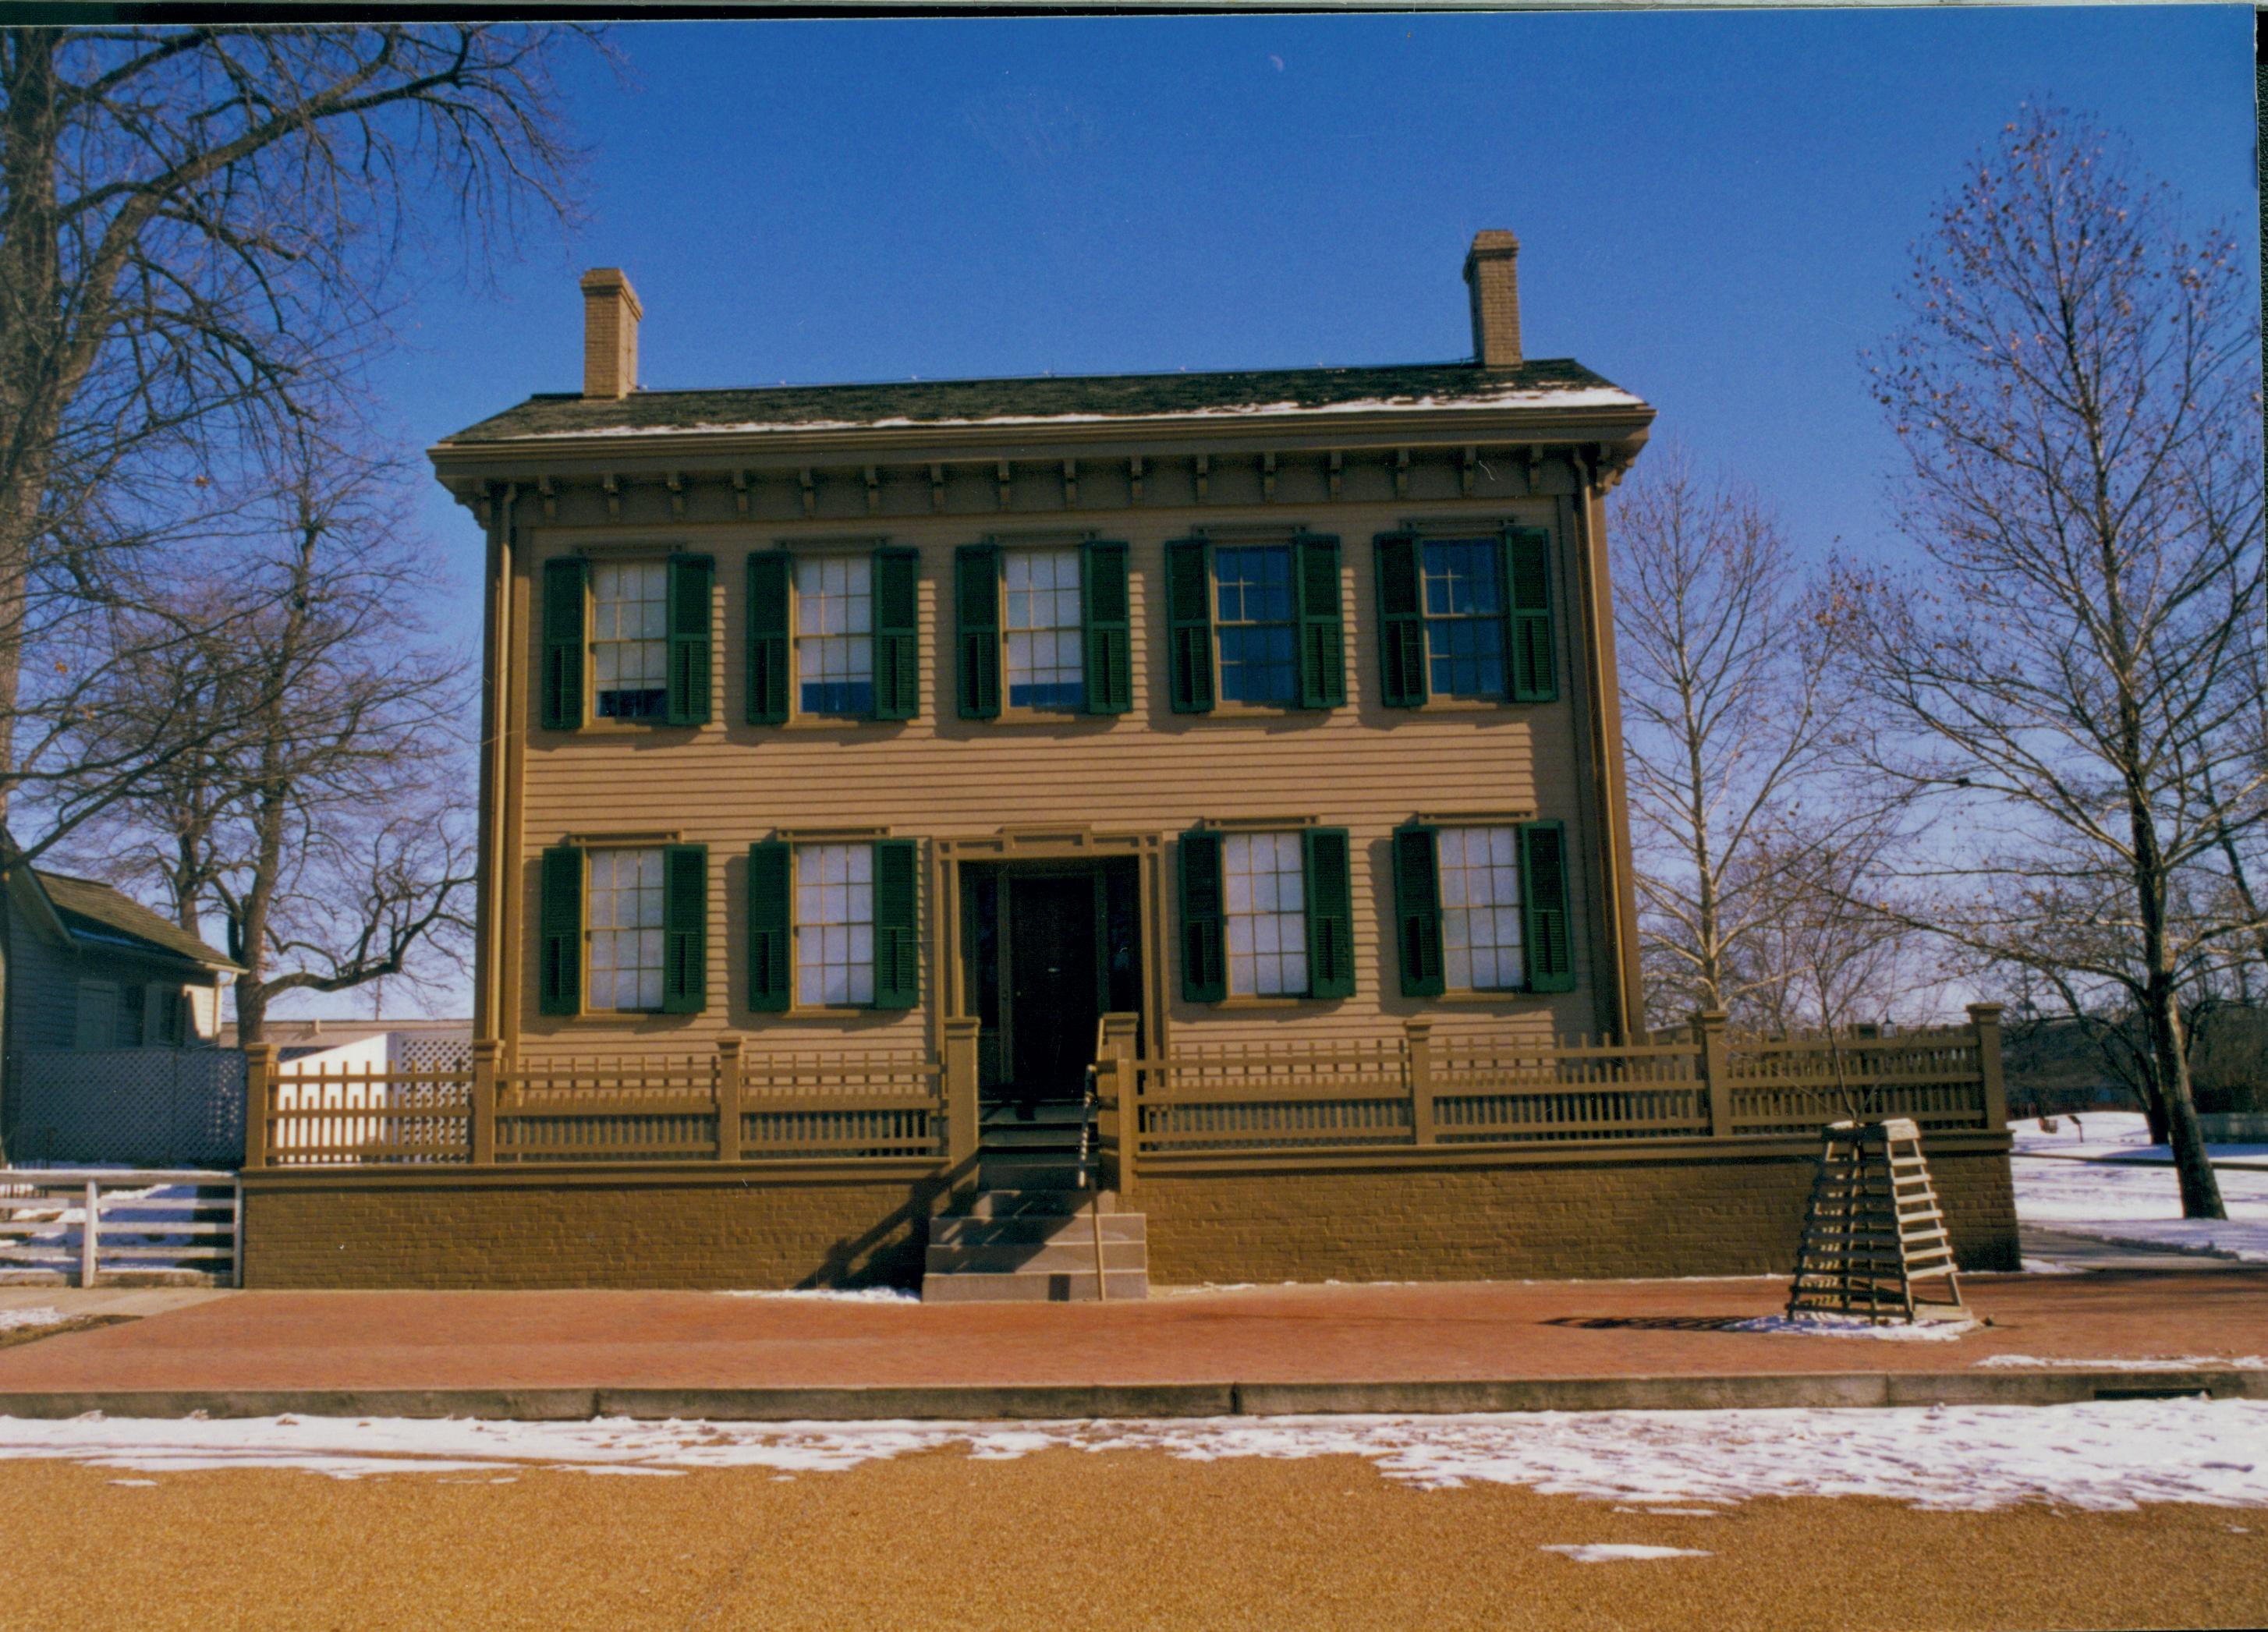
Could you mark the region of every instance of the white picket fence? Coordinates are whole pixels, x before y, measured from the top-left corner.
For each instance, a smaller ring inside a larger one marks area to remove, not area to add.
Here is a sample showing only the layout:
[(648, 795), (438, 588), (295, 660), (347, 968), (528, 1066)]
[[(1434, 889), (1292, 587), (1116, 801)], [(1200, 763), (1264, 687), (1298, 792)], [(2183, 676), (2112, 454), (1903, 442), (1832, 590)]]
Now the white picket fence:
[(98, 1285), (105, 1275), (192, 1276), (209, 1284), (241, 1285), (241, 1190), (235, 1173), (200, 1169), (0, 1168), (0, 1283)]

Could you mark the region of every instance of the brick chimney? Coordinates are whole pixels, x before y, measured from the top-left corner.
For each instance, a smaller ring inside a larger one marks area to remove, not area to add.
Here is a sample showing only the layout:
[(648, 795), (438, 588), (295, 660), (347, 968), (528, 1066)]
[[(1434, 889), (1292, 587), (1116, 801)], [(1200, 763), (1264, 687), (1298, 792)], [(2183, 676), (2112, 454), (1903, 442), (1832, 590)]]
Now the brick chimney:
[(625, 274), (620, 268), (604, 268), (588, 270), (579, 281), (585, 301), (584, 379), (583, 395), (587, 399), (621, 400), (636, 389), (637, 383), (637, 335), (643, 306)]
[(1520, 244), (1513, 232), (1486, 229), (1476, 234), (1462, 271), (1469, 290), (1473, 349), (1476, 359), (1484, 368), (1514, 368), (1522, 363), (1516, 264)]

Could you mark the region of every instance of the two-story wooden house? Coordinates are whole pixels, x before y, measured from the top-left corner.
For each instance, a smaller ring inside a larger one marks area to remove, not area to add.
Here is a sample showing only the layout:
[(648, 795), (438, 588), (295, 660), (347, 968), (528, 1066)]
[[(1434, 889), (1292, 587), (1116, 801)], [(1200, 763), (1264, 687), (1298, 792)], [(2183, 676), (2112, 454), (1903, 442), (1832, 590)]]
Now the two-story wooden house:
[[(383, 1226), (407, 1278), (775, 1284), (912, 1276), (928, 1217), (966, 1191), (971, 1165), (1071, 1158), (1096, 1142), (1122, 1191), (1141, 1165), (1150, 1268), (1175, 1279), (1709, 1268), (1752, 1180), (1707, 1142), (1734, 1128), (1696, 1081), (1590, 1113), (1468, 1089), (1576, 1039), (1627, 1044), (1641, 1008), (1605, 544), (1605, 496), (1646, 440), (1652, 408), (1572, 362), (1522, 354), (1513, 235), (1491, 231), (1467, 255), (1473, 357), (1424, 365), (681, 391), (637, 388), (637, 297), (619, 270), (586, 275), (584, 389), (533, 398), (435, 446), (436, 471), (488, 529), (482, 863), (475, 1027), (489, 1075), (471, 1091), (468, 1176)], [(249, 1203), (275, 1224), (274, 1279), (320, 1275), (347, 1229), (306, 1177)], [(1653, 1177), (1570, 1175), (1565, 1144), (1648, 1136)], [(1674, 1070), (1601, 1059), (1569, 1078), (1621, 1083)], [(1769, 1206), (1800, 1210), (1800, 1158)], [(1100, 1062), (1099, 1126), (1077, 1108)]]

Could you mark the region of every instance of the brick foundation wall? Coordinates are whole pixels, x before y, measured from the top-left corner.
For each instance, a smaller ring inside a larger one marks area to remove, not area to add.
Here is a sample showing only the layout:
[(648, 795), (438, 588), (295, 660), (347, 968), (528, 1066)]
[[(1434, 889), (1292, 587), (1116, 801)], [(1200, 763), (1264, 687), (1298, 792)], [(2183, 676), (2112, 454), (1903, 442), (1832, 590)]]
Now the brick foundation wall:
[(738, 1290), (918, 1284), (927, 1220), (939, 1187), (936, 1180), (720, 1182), (712, 1175), (675, 1180), (651, 1173), (599, 1179), (578, 1173), (545, 1184), (518, 1174), (409, 1183), (351, 1174), (318, 1180), (252, 1176), (246, 1184), (244, 1228), (247, 1287), (369, 1289), (576, 1288)]
[[(1145, 1173), (1129, 1208), (1146, 1214), (1152, 1280), (1158, 1284), (1254, 1282), (1648, 1277), (1792, 1273), (1815, 1161), (1811, 1143), (1774, 1144), (1766, 1150), (1657, 1162), (1623, 1158), (1384, 1170)], [(1931, 1149), (1930, 1165), (1962, 1268), (2014, 1270), (2020, 1262), (2005, 1138), (1997, 1148)]]
[[(1472, 1165), (1145, 1172), (1128, 1207), (1147, 1215), (1152, 1283), (1597, 1278), (1789, 1273), (1815, 1164), (1810, 1142), (1771, 1143), (1727, 1152), (1699, 1142), (1673, 1158), (1535, 1152)], [(254, 1174), (245, 1185), (246, 1285), (259, 1288), (658, 1288), (760, 1290), (808, 1286), (919, 1285), (926, 1218), (943, 1203), (936, 1175), (804, 1177), (730, 1174), (707, 1172), (517, 1172), (434, 1179), (395, 1173)], [(1933, 1142), (1930, 1165), (1964, 1269), (2015, 1269), (2019, 1255), (2005, 1138)]]

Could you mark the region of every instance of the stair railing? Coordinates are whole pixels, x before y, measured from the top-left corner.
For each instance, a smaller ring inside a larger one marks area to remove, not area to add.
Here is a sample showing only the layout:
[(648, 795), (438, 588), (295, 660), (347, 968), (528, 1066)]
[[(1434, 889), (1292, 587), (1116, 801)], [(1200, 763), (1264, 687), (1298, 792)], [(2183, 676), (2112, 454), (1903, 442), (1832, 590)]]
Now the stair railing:
[[(1078, 1169), (1080, 1187), (1088, 1187), (1089, 1165), (1094, 1153), (1095, 1123), (1099, 1110), (1098, 1067), (1089, 1063), (1084, 1077), (1083, 1113), (1080, 1122)], [(1104, 1237), (1101, 1224), (1101, 1192), (1099, 1183), (1094, 1187), (1090, 1207), (1091, 1231), (1094, 1254), (1097, 1302), (1108, 1302), (1107, 1273), (1104, 1256)]]

